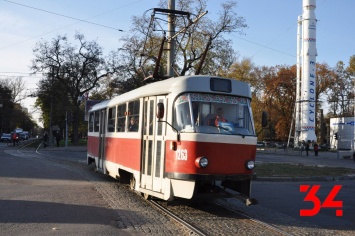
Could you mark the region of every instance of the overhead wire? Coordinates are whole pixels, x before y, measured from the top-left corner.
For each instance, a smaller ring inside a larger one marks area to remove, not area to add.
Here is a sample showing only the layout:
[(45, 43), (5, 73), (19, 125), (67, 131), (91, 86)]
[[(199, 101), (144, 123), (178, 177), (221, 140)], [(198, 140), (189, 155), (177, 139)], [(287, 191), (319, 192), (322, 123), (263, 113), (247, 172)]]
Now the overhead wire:
[[(123, 30), (108, 26), (92, 22), (82, 19), (80, 19), (73, 17), (58, 13), (42, 9), (38, 8), (23, 4), (7, 0), (3, 0), (3, 1), (18, 5), (29, 8), (40, 11), (51, 14), (67, 18), (75, 20), (82, 22), (91, 24), (107, 28), (117, 30), (123, 32)], [(111, 9), (110, 13), (112, 11)], [(91, 18), (93, 18), (92, 16)], [(90, 19), (89, 17), (88, 19)]]
[[(270, 47), (268, 47), (268, 46), (282, 35), (287, 31), (288, 31), (295, 26), (294, 25), (293, 23), (291, 26), (290, 26), (285, 30), (270, 41), (268, 42), (266, 46), (263, 47), (266, 48), (270, 49)], [(263, 50), (263, 48), (262, 48), (259, 50), (250, 57), (252, 58), (257, 55), (257, 54)], [(291, 54), (284, 53), (284, 54), (289, 55)], [(294, 57), (297, 57), (293, 55), (291, 55)]]
[[(250, 57), (251, 59), (255, 57), (258, 54), (264, 49), (266, 48), (267, 49), (281, 53), (292, 57), (296, 58), (297, 56), (272, 48), (267, 45), (269, 45), (277, 39), (287, 31), (288, 31), (296, 25), (294, 24), (291, 25), (281, 33), (270, 41), (265, 45), (251, 41), (252, 40), (243, 39), (245, 38), (238, 37), (232, 34), (233, 37), (249, 42), (257, 45), (262, 47), (261, 49), (256, 52)], [(327, 0), (323, 0), (320, 4), (316, 4), (319, 6), (323, 5), (326, 1)]]
[(138, 0), (134, 2), (125, 5), (118, 8), (113, 9), (96, 15), (85, 19), (80, 19), (72, 17), (57, 13), (37, 8), (22, 4), (7, 0), (2, 0), (2, 1), (17, 5), (45, 12), (51, 14), (57, 15), (59, 16), (68, 18), (73, 19), (79, 21), (68, 25), (48, 31), (44, 33), (15, 43), (2, 47), (0, 47), (0, 50), (20, 44), (28, 41), (56, 31), (75, 25), (81, 23), (81, 22), (93, 24), (102, 27), (110, 28), (116, 30), (120, 32), (125, 32), (124, 30), (118, 29), (111, 27), (98, 24), (88, 21), (86, 20), (90, 19), (109, 13), (125, 7), (136, 3), (144, 0)]
[[(295, 57), (297, 56), (281, 51), (276, 49), (253, 41), (246, 39), (233, 35), (231, 35), (235, 38), (240, 39), (244, 41), (246, 41), (253, 44), (266, 48), (270, 50), (274, 51), (287, 55), (291, 57)], [(254, 54), (251, 58), (255, 56), (257, 54)]]

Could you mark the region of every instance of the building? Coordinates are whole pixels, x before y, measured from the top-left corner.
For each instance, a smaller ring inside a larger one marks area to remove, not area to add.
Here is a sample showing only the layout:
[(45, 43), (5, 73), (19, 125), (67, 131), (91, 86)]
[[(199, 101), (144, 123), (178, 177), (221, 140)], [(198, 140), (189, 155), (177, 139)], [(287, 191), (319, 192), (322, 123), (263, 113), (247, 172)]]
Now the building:
[(354, 126), (355, 128), (354, 121), (354, 117), (341, 117), (337, 118), (331, 118), (330, 121), (330, 148), (333, 149), (338, 149), (353, 150), (354, 148), (354, 131), (355, 133)]

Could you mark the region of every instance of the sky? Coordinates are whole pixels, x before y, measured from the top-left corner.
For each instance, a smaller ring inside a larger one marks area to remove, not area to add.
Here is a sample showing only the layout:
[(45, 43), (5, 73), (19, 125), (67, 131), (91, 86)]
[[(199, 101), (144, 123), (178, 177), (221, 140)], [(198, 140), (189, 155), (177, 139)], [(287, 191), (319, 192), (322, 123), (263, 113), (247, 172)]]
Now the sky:
[[(67, 35), (69, 39), (73, 39), (76, 32), (82, 33), (88, 41), (96, 40), (103, 49), (105, 54), (120, 47), (120, 38), (128, 34), (133, 16), (141, 16), (149, 9), (158, 7), (159, 0), (29, 0), (0, 0), (0, 78), (14, 78), (21, 75), (26, 85), (26, 93), (33, 93), (36, 89), (41, 76), (39, 75), (31, 76), (29, 67), (33, 58), (33, 49), (38, 41), (50, 41), (58, 35)], [(232, 40), (234, 49), (238, 54), (239, 59), (248, 58), (257, 66), (296, 65), (297, 31), (297, 17), (302, 14), (302, 0), (236, 0), (237, 4), (235, 11), (238, 16), (245, 18), (248, 28), (244, 29), (242, 34), (234, 33), (226, 37)], [(315, 13), (317, 20), (317, 62), (326, 63), (333, 68), (338, 61), (342, 61), (347, 65), (351, 56), (355, 55), (355, 32), (353, 28), (355, 24), (355, 0), (317, 0)], [(215, 19), (221, 9), (220, 4), (222, 0), (207, 0), (208, 18)], [(34, 111), (35, 98), (27, 98), (21, 104), (28, 109), (30, 113)], [(39, 114), (33, 113), (34, 119), (38, 118)], [(151, 14), (151, 10), (147, 14)]]

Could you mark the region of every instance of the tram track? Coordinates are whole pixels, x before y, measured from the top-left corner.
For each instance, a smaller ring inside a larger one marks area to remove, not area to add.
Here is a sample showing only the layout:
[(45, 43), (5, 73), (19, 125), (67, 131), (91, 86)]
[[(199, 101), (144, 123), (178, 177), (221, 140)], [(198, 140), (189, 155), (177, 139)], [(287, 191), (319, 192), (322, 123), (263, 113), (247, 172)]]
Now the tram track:
[(288, 236), (292, 236), (294, 234), (291, 234), (275, 226), (257, 219), (250, 216), (242, 212), (229, 208), (224, 205), (223, 205), (220, 203), (215, 202), (214, 204), (215, 204), (226, 209), (235, 213), (243, 217), (248, 218), (248, 219), (256, 224), (260, 225), (271, 230), (280, 235)]
[(235, 210), (229, 206), (216, 202), (212, 199), (208, 199), (207, 201), (203, 200), (200, 203), (199, 200), (195, 201), (178, 200), (173, 203), (150, 200), (149, 202), (170, 217), (191, 231), (191, 235), (277, 235), (288, 236), (293, 235), (275, 226), (252, 217), (247, 214), (237, 210)]
[(172, 212), (167, 209), (157, 202), (153, 200), (149, 200), (150, 203), (155, 207), (166, 214), (170, 217), (177, 221), (179, 223), (187, 228), (192, 231), (191, 232), (190, 235), (196, 235), (194, 234), (201, 236), (205, 236), (209, 235), (207, 234), (202, 230), (190, 223), (186, 221), (182, 218), (176, 215)]

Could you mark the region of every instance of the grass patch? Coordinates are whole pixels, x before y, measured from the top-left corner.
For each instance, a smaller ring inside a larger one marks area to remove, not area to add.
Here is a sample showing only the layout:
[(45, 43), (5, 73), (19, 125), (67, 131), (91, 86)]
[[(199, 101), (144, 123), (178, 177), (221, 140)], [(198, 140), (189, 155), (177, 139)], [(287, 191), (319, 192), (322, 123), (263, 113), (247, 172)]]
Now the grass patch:
[(322, 176), (341, 176), (349, 174), (355, 174), (355, 169), (336, 167), (321, 167), (311, 166), (297, 165), (287, 164), (269, 163), (264, 164), (257, 164), (254, 169), (254, 171), (258, 177), (299, 177)]

